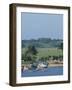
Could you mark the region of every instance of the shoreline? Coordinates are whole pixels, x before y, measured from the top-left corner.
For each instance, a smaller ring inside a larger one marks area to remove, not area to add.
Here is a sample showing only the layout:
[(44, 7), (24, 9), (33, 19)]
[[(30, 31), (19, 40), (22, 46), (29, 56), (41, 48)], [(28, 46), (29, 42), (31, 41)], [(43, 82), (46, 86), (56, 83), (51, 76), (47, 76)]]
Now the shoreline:
[[(54, 67), (63, 67), (63, 63), (49, 63), (47, 67), (47, 68)], [(24, 65), (21, 67), (22, 71), (27, 70), (29, 70), (29, 67), (31, 70), (31, 67), (29, 65), (28, 67)], [(39, 69), (44, 69), (42, 68), (36, 68)]]
[(48, 67), (59, 67), (63, 66), (63, 64), (49, 64)]

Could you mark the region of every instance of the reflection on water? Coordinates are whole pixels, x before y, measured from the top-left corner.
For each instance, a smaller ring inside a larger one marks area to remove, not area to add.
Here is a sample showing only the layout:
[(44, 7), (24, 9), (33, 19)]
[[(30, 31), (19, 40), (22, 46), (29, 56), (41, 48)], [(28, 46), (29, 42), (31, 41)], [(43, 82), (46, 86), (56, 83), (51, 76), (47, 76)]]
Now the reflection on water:
[(51, 67), (45, 68), (41, 70), (37, 70), (33, 69), (34, 70), (28, 70), (21, 72), (21, 76), (23, 77), (27, 77), (38, 76), (50, 76), (54, 75), (52, 76), (57, 75), (63, 75), (63, 66), (59, 66), (61, 67)]

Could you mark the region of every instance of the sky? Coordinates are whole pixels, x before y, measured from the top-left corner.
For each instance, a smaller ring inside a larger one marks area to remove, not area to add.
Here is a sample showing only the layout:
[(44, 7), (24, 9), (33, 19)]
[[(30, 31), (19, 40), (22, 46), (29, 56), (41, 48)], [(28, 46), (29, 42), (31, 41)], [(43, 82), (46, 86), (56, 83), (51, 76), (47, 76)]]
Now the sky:
[(34, 13), (22, 12), (21, 15), (21, 39), (24, 40), (36, 39), (40, 38), (44, 38), (59, 39), (63, 39), (63, 15), (61, 14), (52, 14), (48, 13), (50, 14), (46, 13)]

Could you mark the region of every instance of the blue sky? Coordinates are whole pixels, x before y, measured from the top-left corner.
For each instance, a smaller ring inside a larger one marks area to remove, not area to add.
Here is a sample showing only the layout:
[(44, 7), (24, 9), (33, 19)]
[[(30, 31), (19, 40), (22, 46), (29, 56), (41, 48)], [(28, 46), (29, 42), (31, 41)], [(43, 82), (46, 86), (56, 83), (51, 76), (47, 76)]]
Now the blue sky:
[(21, 39), (24, 40), (36, 39), (41, 38), (46, 38), (59, 39), (63, 39), (63, 15), (61, 14), (55, 14), (41, 13), (32, 13), (22, 12), (21, 15)]

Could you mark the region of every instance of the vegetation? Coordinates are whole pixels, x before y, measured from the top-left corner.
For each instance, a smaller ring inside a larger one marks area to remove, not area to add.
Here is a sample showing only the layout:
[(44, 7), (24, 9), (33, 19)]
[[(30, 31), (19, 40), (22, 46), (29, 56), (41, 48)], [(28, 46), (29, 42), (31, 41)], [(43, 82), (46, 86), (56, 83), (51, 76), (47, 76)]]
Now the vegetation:
[(36, 46), (29, 46), (27, 50), (23, 51), (25, 53), (22, 53), (22, 60), (27, 61), (34, 62), (36, 58), (37, 53), (38, 53), (35, 47)]
[[(63, 53), (61, 49), (55, 48), (37, 48), (38, 53), (37, 51), (36, 55), (31, 54), (31, 56), (29, 58), (25, 59), (29, 61), (32, 60), (33, 61), (34, 60), (35, 61), (38, 57), (38, 59), (43, 61), (46, 60), (50, 60), (50, 59), (54, 60), (57, 59), (55, 60), (59, 59), (62, 60), (63, 58)], [(21, 56), (24, 56), (27, 50), (27, 48), (23, 48), (22, 51), (23, 55)], [(22, 60), (26, 60), (23, 58), (22, 58)], [(32, 57), (33, 55), (33, 59)]]
[(63, 40), (59, 39), (55, 39), (45, 38), (38, 38), (40, 39), (35, 40), (37, 39), (26, 40), (22, 40), (22, 48), (26, 48), (30, 45), (33, 45), (37, 48), (56, 48), (60, 46), (61, 44), (62, 42), (63, 44)]
[(62, 42), (59, 46), (59, 48), (63, 50), (63, 44)]
[(62, 40), (56, 39), (58, 40), (54, 39), (53, 40), (49, 38), (40, 38), (37, 40), (33, 40), (35, 39), (29, 40), (22, 40), (22, 62), (32, 63), (38, 61), (36, 60), (41, 61), (56, 60), (63, 60), (63, 44)]

